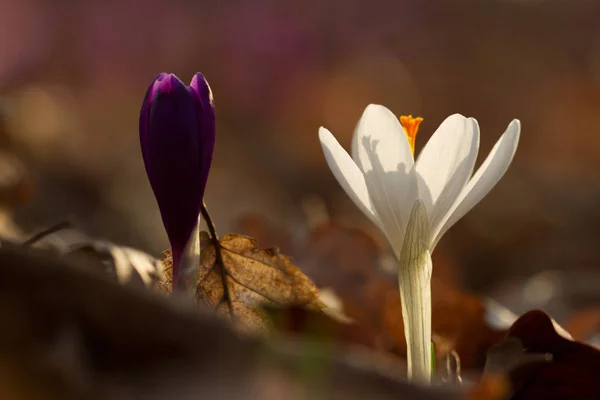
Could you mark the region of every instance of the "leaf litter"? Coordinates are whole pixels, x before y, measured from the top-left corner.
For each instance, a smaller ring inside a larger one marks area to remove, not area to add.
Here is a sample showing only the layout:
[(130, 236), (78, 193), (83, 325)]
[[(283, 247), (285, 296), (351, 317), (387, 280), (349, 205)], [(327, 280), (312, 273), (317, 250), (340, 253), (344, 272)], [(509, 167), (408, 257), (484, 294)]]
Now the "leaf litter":
[[(245, 331), (265, 331), (274, 327), (285, 333), (300, 333), (301, 343), (325, 339), (333, 343), (351, 343), (386, 352), (380, 333), (393, 332), (390, 325), (369, 323), (369, 318), (376, 316), (376, 305), (369, 299), (386, 294), (381, 318), (387, 318), (385, 312), (393, 314), (398, 302), (393, 285), (379, 271), (374, 281), (372, 271), (363, 266), (377, 262), (381, 249), (368, 240), (360, 239), (361, 231), (330, 224), (316, 229), (318, 241), (312, 234), (309, 247), (317, 249), (312, 258), (300, 260), (302, 265), (311, 265), (313, 274), (319, 265), (334, 265), (333, 270), (321, 269), (326, 275), (316, 274), (317, 282), (333, 283), (333, 291), (320, 293), (313, 281), (287, 256), (281, 254), (277, 248), (261, 249), (251, 237), (233, 234), (225, 235), (217, 243), (205, 232), (201, 233), (202, 256), (200, 261), (196, 295), (196, 301), (231, 319), (235, 326)], [(596, 398), (600, 393), (596, 371), (600, 370), (600, 352), (590, 346), (574, 341), (567, 332), (543, 312), (533, 311), (522, 316), (510, 328), (505, 341), (489, 350), (485, 371), (476, 385), (461, 393), (463, 399), (523, 399)], [(164, 276), (155, 273), (158, 261), (145, 253), (103, 241), (87, 240), (66, 246), (58, 255), (82, 264), (87, 253), (97, 262), (99, 255), (109, 256), (114, 269), (102, 271), (116, 277), (120, 284), (129, 283), (134, 275), (146, 283), (160, 278), (159, 291), (170, 292), (170, 251), (163, 252)], [(67, 346), (54, 346), (61, 355), (64, 347), (76, 365), (81, 354), (72, 352), (71, 342), (84, 347), (77, 325), (71, 320), (64, 329)], [(383, 371), (392, 366), (398, 372), (398, 364), (393, 358), (385, 360), (363, 352), (360, 357), (366, 365)], [(443, 352), (449, 361), (448, 355), (456, 355), (454, 342), (437, 337), (436, 349), (446, 347)], [(446, 307), (451, 298), (462, 299), (465, 295), (451, 287), (437, 290), (445, 298)], [(341, 302), (352, 319), (332, 317), (323, 311), (340, 308), (335, 302)], [(469, 327), (469, 337), (479, 332), (467, 316), (456, 323)], [(460, 358), (456, 356), (457, 368), (445, 382), (460, 382)], [(447, 335), (456, 329), (455, 323), (437, 330)], [(445, 316), (447, 322), (456, 312), (451, 306)], [(366, 304), (360, 304), (360, 292), (372, 294), (364, 298)], [(480, 306), (461, 308), (463, 310), (479, 310)], [(335, 277), (345, 284), (336, 287)], [(362, 242), (369, 244), (366, 248), (356, 244)], [(352, 355), (352, 347), (343, 350)], [(481, 315), (475, 321), (485, 321)], [(438, 398), (457, 398), (452, 395)], [(368, 250), (359, 258), (361, 251)], [(456, 304), (465, 304), (463, 299)], [(365, 314), (357, 313), (362, 308)]]

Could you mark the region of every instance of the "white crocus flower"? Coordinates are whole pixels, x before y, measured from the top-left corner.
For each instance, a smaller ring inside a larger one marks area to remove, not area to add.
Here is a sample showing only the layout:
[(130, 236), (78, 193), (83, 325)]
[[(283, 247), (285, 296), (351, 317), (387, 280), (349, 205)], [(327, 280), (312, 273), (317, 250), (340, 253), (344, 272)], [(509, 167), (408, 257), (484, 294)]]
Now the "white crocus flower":
[(366, 108), (355, 130), (352, 145), (352, 158), (342, 147), (328, 130), (320, 127), (319, 136), (328, 165), (338, 181), (355, 203), (386, 236), (399, 262), (399, 280), (407, 345), (408, 373), (414, 379), (429, 382), (431, 374), (431, 297), (430, 293), (431, 263), (430, 255), (443, 234), (478, 203), (493, 187), (505, 173), (513, 158), (520, 136), (520, 121), (513, 120), (478, 170), (472, 175), (479, 147), (479, 128), (476, 120), (455, 113), (443, 121), (415, 161), (414, 156), (414, 143), (421, 118), (403, 117), (399, 119), (386, 107), (371, 104)]

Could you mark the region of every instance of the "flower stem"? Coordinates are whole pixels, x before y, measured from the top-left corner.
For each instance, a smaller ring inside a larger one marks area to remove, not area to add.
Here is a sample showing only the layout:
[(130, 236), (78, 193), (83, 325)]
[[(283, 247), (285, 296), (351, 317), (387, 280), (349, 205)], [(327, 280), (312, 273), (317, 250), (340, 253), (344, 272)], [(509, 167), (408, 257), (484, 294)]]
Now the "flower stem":
[(407, 342), (407, 374), (409, 379), (428, 384), (431, 380), (432, 365), (431, 360), (431, 282), (432, 264), (429, 249), (429, 224), (425, 208), (421, 202), (417, 201), (412, 210), (400, 256), (398, 277), (406, 342)]
[(174, 285), (174, 289), (188, 291), (195, 295), (200, 259), (201, 248), (200, 239), (200, 228), (202, 217), (206, 221), (210, 236), (213, 244), (217, 250), (217, 257), (220, 258), (220, 246), (219, 239), (214, 222), (208, 211), (203, 201), (195, 228), (191, 235), (188, 243), (182, 255), (180, 263), (180, 271)]
[(174, 275), (174, 281), (173, 290), (189, 292), (193, 295), (195, 294), (197, 279), (199, 271), (200, 255), (201, 250), (200, 245), (200, 239), (199, 235), (201, 218), (199, 216), (194, 229), (184, 250), (181, 255), (179, 266), (179, 272), (176, 277)]

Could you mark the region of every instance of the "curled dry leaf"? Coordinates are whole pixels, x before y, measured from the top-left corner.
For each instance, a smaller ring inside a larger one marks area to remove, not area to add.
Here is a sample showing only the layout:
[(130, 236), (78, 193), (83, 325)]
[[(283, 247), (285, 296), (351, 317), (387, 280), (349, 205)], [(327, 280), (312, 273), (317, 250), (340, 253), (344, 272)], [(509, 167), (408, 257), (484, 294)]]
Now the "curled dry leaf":
[[(291, 261), (290, 257), (280, 254), (277, 249), (260, 249), (254, 239), (246, 236), (231, 234), (223, 236), (216, 247), (207, 232), (201, 232), (201, 257), (196, 297), (198, 302), (215, 309), (218, 313), (231, 318), (244, 327), (259, 331), (264, 330), (270, 326), (269, 318), (261, 307), (266, 306), (296, 306), (318, 311), (326, 307), (319, 298), (318, 290), (312, 281), (297, 267)], [(170, 252), (165, 252), (165, 258), (168, 276), (170, 269)], [(171, 283), (167, 282), (162, 289), (170, 290)]]
[(92, 239), (78, 230), (71, 227), (71, 223), (66, 221), (49, 228), (26, 241), (24, 245), (45, 248), (57, 253), (61, 256), (92, 266), (115, 278), (121, 283), (140, 282), (148, 287), (152, 287), (165, 280), (161, 261), (142, 251), (130, 247), (118, 245), (109, 241)]
[(160, 260), (148, 254), (136, 249), (124, 246), (119, 246), (111, 242), (106, 241), (94, 240), (72, 248), (66, 255), (72, 258), (76, 258), (81, 256), (88, 257), (95, 259), (103, 264), (110, 275), (114, 274), (120, 283), (128, 283), (135, 279), (140, 279), (146, 286), (150, 287), (164, 279), (163, 272)]

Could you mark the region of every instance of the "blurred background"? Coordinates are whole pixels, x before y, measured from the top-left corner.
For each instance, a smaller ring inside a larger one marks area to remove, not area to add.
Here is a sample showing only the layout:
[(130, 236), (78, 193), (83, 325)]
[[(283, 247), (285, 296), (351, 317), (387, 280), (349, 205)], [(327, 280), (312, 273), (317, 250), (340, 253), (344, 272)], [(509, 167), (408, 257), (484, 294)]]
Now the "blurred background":
[(417, 152), (445, 117), (456, 112), (478, 119), (481, 129), (480, 164), (513, 117), (522, 120), (521, 142), (513, 165), (492, 193), (447, 234), (436, 251), (436, 257), (449, 260), (465, 289), (490, 295), (518, 312), (543, 306), (558, 318), (598, 303), (600, 275), (600, 178), (600, 1), (570, 0), (431, 0), (427, 1), (291, 0), (216, 1), (116, 0), (95, 1), (33, 0), (0, 0), (0, 192), (2, 232), (6, 236), (27, 234), (71, 217), (89, 234), (139, 248), (156, 255), (168, 245), (154, 198), (145, 175), (138, 142), (138, 115), (145, 90), (159, 71), (173, 72), (187, 82), (197, 70), (205, 73), (213, 89), (218, 113), (217, 144), (206, 199), (220, 232), (241, 232), (240, 220), (250, 215), (291, 231), (293, 240), (302, 240), (308, 228), (307, 204), (323, 204), (332, 220), (376, 232), (342, 191), (326, 165), (317, 136), (318, 126), (327, 126), (347, 149), (356, 123), (368, 103), (382, 103), (396, 113), (424, 116), (417, 142)]

